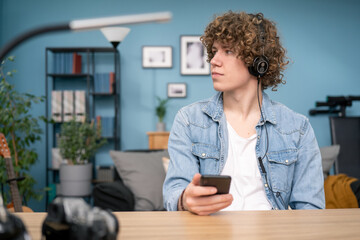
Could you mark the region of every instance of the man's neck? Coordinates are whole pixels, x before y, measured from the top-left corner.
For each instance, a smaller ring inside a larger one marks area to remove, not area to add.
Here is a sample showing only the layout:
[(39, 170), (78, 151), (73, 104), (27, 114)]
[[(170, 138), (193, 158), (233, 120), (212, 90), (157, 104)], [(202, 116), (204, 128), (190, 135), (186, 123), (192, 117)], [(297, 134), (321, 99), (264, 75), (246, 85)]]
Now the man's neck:
[(257, 90), (253, 88), (248, 90), (242, 91), (223, 92), (224, 111), (227, 112), (231, 112), (245, 119), (250, 115), (255, 114), (253, 113), (258, 114), (260, 113), (258, 100), (259, 102), (260, 100), (260, 106), (262, 103), (262, 95), (261, 86), (259, 86), (259, 97), (256, 92)]

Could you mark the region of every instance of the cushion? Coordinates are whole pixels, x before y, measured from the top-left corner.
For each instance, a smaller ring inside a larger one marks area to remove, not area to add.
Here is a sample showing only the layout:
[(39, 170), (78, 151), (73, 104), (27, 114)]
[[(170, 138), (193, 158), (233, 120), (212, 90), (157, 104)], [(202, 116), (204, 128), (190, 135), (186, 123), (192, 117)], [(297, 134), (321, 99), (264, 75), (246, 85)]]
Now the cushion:
[(330, 170), (332, 167), (338, 156), (340, 149), (340, 145), (333, 145), (331, 146), (321, 147), (320, 150), (322, 159), (322, 163), (324, 178), (326, 178), (329, 174)]
[(165, 177), (165, 173), (162, 161), (162, 157), (168, 157), (167, 149), (163, 151), (149, 152), (132, 152), (110, 151), (110, 155), (121, 178), (126, 186), (133, 192), (135, 199), (135, 205), (134, 209), (137, 211), (142, 211), (165, 210), (163, 206), (162, 188)]
[(165, 171), (166, 174), (167, 172), (170, 160), (168, 157), (162, 157), (163, 166)]

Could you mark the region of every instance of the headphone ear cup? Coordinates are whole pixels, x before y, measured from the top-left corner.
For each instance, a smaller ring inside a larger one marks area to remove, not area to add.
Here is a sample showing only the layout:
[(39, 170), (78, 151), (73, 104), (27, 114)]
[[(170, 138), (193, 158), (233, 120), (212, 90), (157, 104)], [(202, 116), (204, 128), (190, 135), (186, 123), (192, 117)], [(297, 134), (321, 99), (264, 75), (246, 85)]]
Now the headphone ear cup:
[(265, 55), (255, 57), (253, 64), (249, 69), (250, 74), (251, 74), (257, 77), (261, 77), (265, 75), (265, 74), (268, 70), (269, 66), (269, 62)]

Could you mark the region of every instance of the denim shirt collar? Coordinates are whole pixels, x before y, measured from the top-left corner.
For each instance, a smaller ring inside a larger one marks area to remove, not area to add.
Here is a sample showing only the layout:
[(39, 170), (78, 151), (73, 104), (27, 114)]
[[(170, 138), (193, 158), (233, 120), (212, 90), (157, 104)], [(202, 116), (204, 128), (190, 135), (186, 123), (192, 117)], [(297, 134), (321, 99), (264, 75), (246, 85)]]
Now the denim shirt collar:
[(272, 103), (268, 95), (264, 92), (262, 92), (263, 97), (262, 102), (262, 110), (265, 122), (269, 122), (275, 125), (276, 125), (276, 116), (274, 108)]
[(223, 96), (222, 98), (223, 93), (222, 92), (218, 92), (212, 97), (211, 97), (209, 101), (202, 107), (202, 111), (212, 118), (215, 121), (220, 121), (221, 118), (223, 114)]
[[(202, 107), (202, 111), (212, 118), (215, 121), (219, 121), (221, 118), (223, 114), (223, 92), (218, 92), (212, 97), (211, 97), (209, 101)], [(276, 116), (270, 99), (268, 95), (264, 92), (262, 92), (263, 97), (262, 102), (262, 109), (265, 122), (269, 122), (273, 124), (276, 124)], [(263, 124), (261, 120), (263, 119), (260, 119), (260, 124), (261, 126)]]

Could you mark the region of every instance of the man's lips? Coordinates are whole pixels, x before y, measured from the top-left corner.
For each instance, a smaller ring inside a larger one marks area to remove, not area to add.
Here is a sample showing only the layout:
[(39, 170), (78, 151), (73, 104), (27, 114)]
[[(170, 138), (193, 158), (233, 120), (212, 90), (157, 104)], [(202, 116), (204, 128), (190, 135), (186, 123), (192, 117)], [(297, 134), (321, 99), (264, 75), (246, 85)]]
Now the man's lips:
[(222, 76), (223, 74), (216, 72), (212, 72), (212, 76)]

